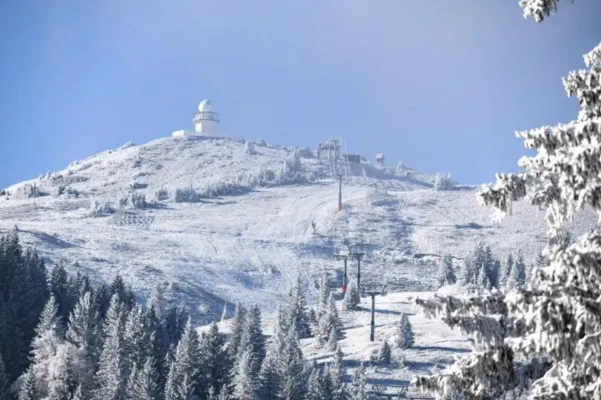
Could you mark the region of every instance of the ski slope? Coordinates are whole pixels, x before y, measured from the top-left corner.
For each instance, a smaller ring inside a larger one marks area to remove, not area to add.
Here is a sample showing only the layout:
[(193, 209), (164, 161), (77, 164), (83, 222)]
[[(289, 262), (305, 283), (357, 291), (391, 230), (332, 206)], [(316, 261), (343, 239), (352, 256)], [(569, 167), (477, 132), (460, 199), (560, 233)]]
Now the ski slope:
[[(393, 279), (406, 291), (430, 291), (435, 289), (436, 262), (443, 253), (451, 253), (459, 264), (478, 240), (485, 241), (496, 252), (523, 250), (527, 260), (532, 260), (545, 241), (544, 213), (524, 204), (515, 204), (513, 215), (497, 226), (491, 222), (491, 211), (477, 205), (476, 188), (465, 187), (455, 191), (439, 192), (432, 189), (433, 177), (413, 170), (401, 174), (393, 168), (364, 161), (360, 164), (339, 162), (343, 172), (343, 209), (338, 212), (338, 183), (331, 178), (333, 170), (331, 162), (316, 159), (314, 150), (302, 149), (299, 171), (310, 180), (301, 184), (279, 184), (246, 188), (230, 196), (203, 199), (197, 203), (176, 203), (172, 197), (176, 189), (192, 187), (200, 191), (219, 182), (232, 182), (282, 170), (294, 148), (257, 143), (253, 154), (247, 154), (244, 139), (199, 137), (161, 138), (139, 146), (130, 143), (71, 164), (65, 169), (8, 187), (9, 196), (0, 196), (0, 233), (18, 229), (23, 242), (36, 247), (51, 265), (62, 261), (72, 273), (79, 269), (97, 280), (110, 280), (118, 272), (142, 296), (147, 296), (156, 284), (164, 284), (169, 298), (187, 304), (197, 318), (209, 320), (220, 315), (224, 304), (239, 301), (249, 304), (257, 303), (268, 313), (274, 310), (299, 274), (313, 281), (326, 272), (333, 281), (340, 282), (343, 265), (332, 256), (346, 248), (342, 242), (359, 243), (366, 254), (362, 275), (365, 281)], [(119, 199), (133, 192), (144, 194), (149, 204), (159, 189), (168, 190), (170, 198), (150, 204), (146, 209), (119, 208)], [(92, 213), (93, 204), (110, 204), (116, 211), (112, 213)], [(29, 198), (27, 186), (34, 183), (40, 196)], [(587, 229), (591, 222), (585, 219), (580, 229)], [(348, 265), (351, 276), (356, 272), (353, 263)]]

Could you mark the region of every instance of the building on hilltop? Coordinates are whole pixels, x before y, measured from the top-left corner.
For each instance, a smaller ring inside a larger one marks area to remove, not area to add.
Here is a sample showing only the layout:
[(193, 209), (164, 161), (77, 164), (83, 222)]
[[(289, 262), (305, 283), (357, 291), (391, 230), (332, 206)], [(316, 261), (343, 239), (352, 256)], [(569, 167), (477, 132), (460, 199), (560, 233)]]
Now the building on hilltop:
[(172, 133), (173, 137), (179, 137), (196, 134), (205, 135), (216, 135), (219, 123), (219, 115), (215, 110), (213, 103), (209, 100), (202, 100), (198, 107), (198, 111), (194, 116), (192, 120), (194, 124), (194, 131), (184, 130), (179, 130)]

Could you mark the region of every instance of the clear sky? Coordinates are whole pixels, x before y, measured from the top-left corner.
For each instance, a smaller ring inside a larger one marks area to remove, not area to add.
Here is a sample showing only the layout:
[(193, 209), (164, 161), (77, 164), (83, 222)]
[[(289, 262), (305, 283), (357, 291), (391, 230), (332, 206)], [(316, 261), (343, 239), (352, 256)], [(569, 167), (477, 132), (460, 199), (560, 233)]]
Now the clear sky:
[(66, 167), (70, 162), (131, 141), (141, 143), (170, 134), (171, 130), (191, 128), (191, 118), (200, 99), (211, 98), (221, 114), (222, 127), (230, 133), (250, 139), (263, 138), (275, 144), (313, 146), (329, 136), (345, 136), (348, 151), (372, 158), (381, 151), (391, 165), (399, 161), (426, 172), (450, 172), (462, 183), (483, 183), (493, 180), (496, 172), (516, 171), (516, 160), (525, 153), (522, 142), (514, 137), (514, 131), (570, 120), (576, 116), (577, 101), (566, 97), (560, 78), (572, 69), (583, 67), (582, 55), (601, 41), (601, 1), (581, 0), (573, 5), (564, 1), (557, 15), (541, 25), (523, 18), (517, 0), (323, 0), (301, 1), (263, 0), (154, 0), (136, 1), (128, 0), (76, 1), (23, 0), (0, 2), (0, 187)]

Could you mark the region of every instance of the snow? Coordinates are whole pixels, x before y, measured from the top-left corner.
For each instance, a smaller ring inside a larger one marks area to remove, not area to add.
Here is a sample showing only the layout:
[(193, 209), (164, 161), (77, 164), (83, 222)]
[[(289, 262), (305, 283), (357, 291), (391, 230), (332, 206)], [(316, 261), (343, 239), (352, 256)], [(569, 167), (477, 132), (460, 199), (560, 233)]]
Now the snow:
[[(254, 154), (245, 154), (245, 139), (199, 136), (161, 138), (142, 145), (128, 145), (72, 163), (67, 169), (9, 187), (10, 198), (0, 197), (0, 231), (8, 231), (17, 226), (23, 241), (38, 248), (51, 264), (63, 261), (73, 273), (75, 261), (94, 279), (110, 280), (117, 272), (142, 295), (148, 295), (157, 283), (166, 284), (168, 299), (186, 302), (195, 316), (220, 317), (224, 302), (258, 303), (266, 313), (274, 311), (279, 301), (293, 284), (298, 273), (315, 281), (324, 272), (341, 281), (342, 263), (331, 257), (344, 249), (343, 240), (362, 243), (367, 254), (363, 263), (363, 280), (394, 279), (407, 290), (432, 290), (435, 286), (437, 268), (434, 264), (445, 251), (460, 259), (466, 256), (477, 240), (484, 240), (496, 251), (523, 250), (527, 261), (532, 261), (546, 238), (542, 212), (524, 204), (515, 204), (513, 215), (500, 225), (490, 223), (490, 210), (478, 206), (474, 187), (451, 191), (432, 191), (433, 176), (406, 169), (403, 176), (395, 174), (394, 168), (365, 162), (361, 164), (340, 162), (345, 174), (343, 186), (343, 211), (337, 212), (338, 184), (331, 177), (331, 165), (326, 161), (301, 156), (301, 171), (313, 177), (313, 182), (298, 185), (256, 187), (233, 196), (202, 200), (198, 203), (177, 203), (173, 201), (175, 189), (192, 187), (200, 189), (211, 184), (282, 169), (295, 149), (281, 146), (256, 145)], [(132, 191), (143, 194), (151, 201), (159, 189), (168, 190), (170, 199), (144, 209), (119, 209), (119, 200)], [(35, 184), (45, 197), (28, 198), (18, 195), (26, 184)], [(117, 210), (114, 214), (91, 212), (92, 202), (105, 203)], [(58, 196), (54, 193), (59, 183), (73, 192)], [(353, 276), (356, 264), (349, 262), (349, 275)], [(539, 241), (533, 247), (524, 247), (534, 239)], [(313, 236), (312, 221), (316, 224), (317, 234)]]

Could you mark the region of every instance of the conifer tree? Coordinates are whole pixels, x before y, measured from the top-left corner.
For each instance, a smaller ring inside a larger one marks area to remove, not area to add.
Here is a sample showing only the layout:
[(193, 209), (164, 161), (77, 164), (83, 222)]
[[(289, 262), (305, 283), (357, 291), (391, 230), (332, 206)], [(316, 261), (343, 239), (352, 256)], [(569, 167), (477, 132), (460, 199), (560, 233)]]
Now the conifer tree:
[(77, 386), (77, 387), (70, 400), (85, 400), (88, 398), (84, 395), (84, 391), (81, 385)]
[(246, 321), (246, 315), (247, 311), (239, 301), (236, 305), (234, 316), (232, 320), (231, 334), (228, 343), (228, 352), (233, 360), (237, 356), (242, 338)]
[(414, 343), (414, 338), (412, 326), (407, 316), (404, 312), (401, 316), (397, 329), (397, 333), (395, 338), (397, 346), (402, 349), (404, 349), (412, 347)]
[(329, 365), (329, 369), (333, 392), (333, 400), (346, 400), (346, 395), (345, 386), (343, 382), (343, 377), (346, 371), (343, 359), (344, 355), (339, 345), (334, 354), (333, 362)]
[(233, 380), (234, 391), (233, 395), (238, 400), (259, 400), (258, 391), (259, 393), (258, 381), (253, 370), (255, 368), (254, 361), (251, 349), (247, 349), (243, 351), (239, 361), (238, 361), (235, 374)]
[(189, 319), (176, 349), (175, 354), (170, 366), (169, 373), (166, 385), (166, 400), (186, 400), (188, 395), (198, 395), (203, 391), (203, 386), (201, 380), (201, 368), (202, 364), (200, 346), (198, 336), (192, 326), (190, 318)]
[(66, 270), (62, 264), (57, 264), (52, 270), (50, 278), (50, 290), (58, 305), (58, 314), (65, 325), (72, 306), (69, 290), (68, 283), (68, 276)]
[(367, 381), (365, 373), (365, 369), (363, 363), (359, 368), (357, 368), (353, 377), (352, 384), (351, 394), (350, 399), (353, 400), (368, 400), (367, 393)]
[(250, 309), (247, 316), (243, 335), (241, 340), (240, 349), (241, 352), (238, 356), (239, 361), (243, 352), (249, 351), (250, 367), (250, 372), (252, 380), (256, 381), (258, 378), (263, 360), (266, 354), (266, 347), (265, 340), (262, 329), (261, 313), (259, 307), (256, 305)]
[(130, 363), (129, 368), (132, 368), (135, 364), (140, 370), (149, 355), (153, 355), (149, 350), (148, 345), (150, 338), (146, 316), (141, 306), (139, 305), (135, 305), (128, 314), (124, 327), (124, 344)]
[(185, 308), (180, 306), (176, 306), (168, 309), (166, 313), (165, 320), (165, 331), (167, 339), (169, 346), (177, 344), (181, 337), (185, 328), (186, 323), (189, 317), (189, 315)]
[(20, 400), (37, 400), (41, 397), (38, 395), (35, 375), (30, 367), (24, 374), (19, 393), (18, 398)]
[(453, 266), (452, 257), (446, 253), (443, 257), (439, 266), (438, 278), (438, 282), (439, 286), (450, 285), (455, 284), (457, 280)]
[(261, 367), (259, 379), (259, 396), (261, 400), (279, 400), (279, 395), (281, 388), (281, 383), (278, 366), (278, 361), (276, 352), (277, 348), (273, 345), (272, 345), (265, 358)]
[(381, 347), (379, 348), (377, 356), (377, 360), (381, 363), (386, 364), (390, 364), (391, 360), (391, 349), (387, 341), (385, 339), (382, 343)]
[(50, 373), (51, 364), (60, 347), (63, 343), (61, 323), (58, 313), (59, 307), (53, 295), (46, 305), (42, 313), (36, 332), (36, 336), (32, 343), (32, 364), (28, 373), (32, 374), (36, 387), (36, 392), (40, 397), (44, 397), (48, 395), (48, 381)]
[(106, 316), (104, 330), (104, 341), (95, 378), (96, 388), (93, 392), (93, 400), (119, 400), (124, 397), (127, 381), (126, 369), (127, 365), (123, 337), (125, 314), (118, 293), (114, 293)]
[[(218, 396), (217, 395), (217, 400), (230, 400), (231, 398), (229, 394), (229, 392), (227, 388), (227, 385), (224, 385), (221, 389)], [(262, 398), (261, 400), (263, 400)]]
[(338, 338), (340, 331), (340, 321), (337, 310), (335, 301), (332, 294), (330, 294), (328, 304), (327, 310), (323, 313), (319, 321), (319, 336), (318, 338), (322, 344), (327, 343), (330, 339), (333, 334)]
[(329, 306), (330, 290), (326, 283), (326, 277), (322, 276), (319, 283), (319, 298), (317, 308), (317, 317), (319, 321), (323, 314), (327, 312)]
[(86, 292), (80, 298), (75, 308), (71, 313), (69, 318), (68, 329), (66, 333), (66, 340), (75, 347), (74, 362), (78, 367), (78, 386), (83, 386), (82, 389), (86, 392), (93, 388), (93, 372), (99, 356), (100, 334), (98, 313), (92, 303), (91, 292)]
[(354, 280), (349, 283), (349, 284), (343, 300), (343, 308), (346, 310), (356, 310), (360, 303), (360, 292)]
[(338, 344), (338, 337), (337, 330), (335, 329), (331, 329), (330, 331), (330, 335), (328, 340), (327, 345), (328, 350), (333, 351), (337, 350)]
[(103, 283), (97, 287), (93, 292), (93, 303), (97, 309), (100, 319), (104, 320), (109, 307), (110, 307), (111, 298), (110, 287)]
[(214, 322), (207, 333), (203, 333), (201, 340), (201, 345), (202, 363), (207, 379), (205, 387), (213, 386), (215, 390), (221, 392), (222, 387), (228, 384), (228, 374), (229, 362), (226, 351), (224, 348), (224, 341), (219, 331), (217, 324)]
[(48, 381), (48, 400), (70, 400), (72, 391), (74, 391), (76, 386), (74, 376), (72, 354), (73, 356), (73, 349), (72, 345), (66, 344), (62, 344), (58, 349), (51, 361), (49, 370)]
[(514, 265), (514, 261), (513, 256), (510, 252), (507, 256), (503, 265), (502, 274), (501, 273), (502, 280), (502, 284), (505, 288), (507, 286), (508, 282), (511, 277), (513, 273)]
[(320, 381), (320, 385), (319, 383), (321, 394), (321, 398), (324, 400), (335, 400), (335, 393), (332, 381), (332, 375), (329, 366), (326, 365), (323, 369), (322, 373), (319, 375)]
[(159, 399), (161, 394), (158, 382), (158, 372), (154, 361), (152, 357), (148, 357), (145, 361), (142, 368), (138, 371), (137, 367), (132, 373), (130, 377), (130, 383), (128, 386), (128, 391), (127, 396), (128, 400)]
[(322, 383), (321, 370), (318, 368), (313, 368), (309, 377), (307, 387), (307, 391), (306, 400), (322, 400), (322, 392), (321, 381)]
[(284, 346), (278, 356), (278, 368), (281, 381), (281, 391), (280, 396), (289, 400), (302, 400), (306, 390), (304, 379), (304, 365), (302, 353), (296, 336), (292, 328), (287, 334)]
[[(154, 309), (159, 320), (165, 318), (167, 310), (167, 302), (165, 298), (165, 289), (163, 284), (157, 284), (154, 289), (148, 301), (147, 308), (154, 308)], [(185, 326), (185, 320), (184, 323)]]
[(290, 293), (290, 303), (288, 307), (289, 317), (288, 317), (290, 321), (294, 320), (295, 325), (298, 330), (297, 335), (299, 339), (308, 338), (310, 335), (309, 323), (308, 319), (306, 301), (303, 293), (301, 280), (299, 275), (295, 284)]

